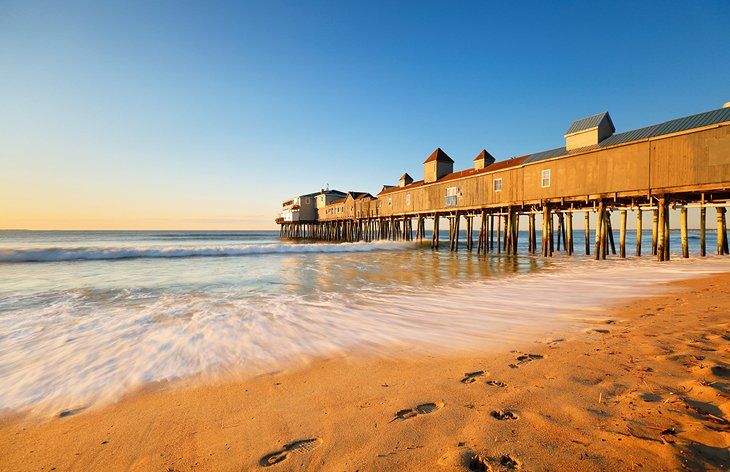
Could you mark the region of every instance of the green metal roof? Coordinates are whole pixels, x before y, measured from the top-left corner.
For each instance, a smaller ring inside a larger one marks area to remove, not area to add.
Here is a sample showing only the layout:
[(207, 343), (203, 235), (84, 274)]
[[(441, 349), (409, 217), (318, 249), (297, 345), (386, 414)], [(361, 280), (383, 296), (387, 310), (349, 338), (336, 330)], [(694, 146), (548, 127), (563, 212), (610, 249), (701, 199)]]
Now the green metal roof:
[(607, 120), (611, 127), (614, 132), (615, 128), (608, 112), (601, 113), (584, 118), (574, 121), (566, 132), (566, 135), (590, 129), (599, 126), (602, 121)]
[[(658, 124), (613, 135), (601, 141), (593, 149), (615, 145), (648, 138), (660, 136), (730, 121), (730, 107), (713, 110), (668, 121)], [(525, 163), (535, 162), (569, 154), (563, 146), (551, 150), (530, 154)], [(598, 125), (587, 126), (594, 123), (600, 123), (600, 118), (605, 114), (599, 114), (574, 122), (566, 134), (579, 131), (578, 126), (586, 126), (584, 130)], [(575, 124), (584, 121), (581, 125)], [(572, 131), (575, 126), (577, 131)]]

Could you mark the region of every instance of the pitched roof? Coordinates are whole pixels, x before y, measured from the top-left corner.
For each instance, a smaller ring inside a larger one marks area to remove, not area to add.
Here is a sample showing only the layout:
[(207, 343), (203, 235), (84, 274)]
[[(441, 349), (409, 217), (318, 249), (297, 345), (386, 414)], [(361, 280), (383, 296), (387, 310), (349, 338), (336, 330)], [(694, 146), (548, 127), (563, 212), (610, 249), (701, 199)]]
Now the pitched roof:
[[(448, 174), (439, 179), (436, 183), (439, 183), (480, 174), (502, 170), (511, 167), (517, 166), (525, 162), (528, 156), (521, 156), (523, 157), (512, 158), (504, 161), (496, 162), (484, 168), (477, 170), (472, 168)], [(407, 190), (424, 185), (424, 181), (423, 180), (401, 187), (395, 187), (382, 190), (378, 195), (383, 195), (403, 190)]]
[(404, 179), (408, 180), (408, 179), (412, 180), (412, 178), (407, 172), (402, 175), (399, 180), (403, 180)]
[(453, 163), (454, 162), (439, 146), (424, 162), (424, 164), (434, 161), (449, 162)]
[(399, 191), (406, 190), (418, 187), (424, 185), (424, 181), (420, 180), (404, 186), (405, 187), (393, 186), (389, 186), (385, 187), (377, 195), (383, 195)]
[(487, 160), (491, 160), (493, 163), (496, 159), (489, 153), (484, 149), (472, 160), (475, 161), (482, 160), (486, 158)]
[(602, 121), (607, 120), (611, 127), (614, 132), (615, 128), (608, 112), (604, 112), (577, 120), (572, 123), (568, 129), (565, 134), (567, 135), (590, 129), (599, 126)]
[(345, 200), (345, 198), (341, 198), (333, 201), (326, 205), (327, 206), (343, 203)]
[[(596, 145), (589, 149), (596, 149), (664, 135), (730, 121), (730, 108), (721, 108), (664, 122), (659, 124), (649, 126), (616, 134), (606, 138)], [(561, 147), (528, 155), (525, 163), (530, 163), (570, 154), (565, 147)], [(587, 149), (581, 149), (578, 151), (584, 151)]]
[(300, 195), (299, 198), (314, 197), (324, 194), (325, 195), (340, 195), (345, 196), (346, 194), (347, 193), (332, 189), (332, 190), (327, 189), (329, 190), (320, 190), (320, 191), (307, 194), (303, 195)]

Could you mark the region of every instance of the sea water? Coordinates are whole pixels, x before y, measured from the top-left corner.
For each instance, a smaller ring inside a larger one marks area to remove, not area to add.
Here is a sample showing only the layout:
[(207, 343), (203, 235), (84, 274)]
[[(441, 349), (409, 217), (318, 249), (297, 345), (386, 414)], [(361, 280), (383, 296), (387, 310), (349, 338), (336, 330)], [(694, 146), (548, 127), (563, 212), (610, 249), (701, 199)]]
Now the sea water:
[[(360, 354), (391, 356), (405, 353), (463, 352), (521, 345), (554, 333), (582, 329), (610, 302), (656, 293), (656, 283), (728, 270), (728, 258), (716, 257), (698, 258), (698, 234), (690, 233), (692, 259), (678, 259), (679, 235), (672, 233), (673, 263), (659, 263), (652, 256), (596, 261), (584, 255), (568, 257), (560, 253), (550, 259), (526, 255), (526, 234), (520, 234), (520, 256), (468, 253), (463, 243), (458, 253), (431, 250), (427, 242), (327, 243), (286, 241), (269, 231), (214, 232), (192, 231), (68, 232), (0, 231), (0, 410), (52, 412), (104, 403), (151, 382), (191, 377), (216, 379), (231, 375), (246, 376), (300, 366), (315, 358)], [(575, 253), (583, 254), (582, 233), (576, 232)], [(650, 238), (645, 237), (644, 254), (650, 254)], [(633, 254), (633, 233), (629, 233), (628, 252)], [(715, 241), (708, 236), (708, 249)]]

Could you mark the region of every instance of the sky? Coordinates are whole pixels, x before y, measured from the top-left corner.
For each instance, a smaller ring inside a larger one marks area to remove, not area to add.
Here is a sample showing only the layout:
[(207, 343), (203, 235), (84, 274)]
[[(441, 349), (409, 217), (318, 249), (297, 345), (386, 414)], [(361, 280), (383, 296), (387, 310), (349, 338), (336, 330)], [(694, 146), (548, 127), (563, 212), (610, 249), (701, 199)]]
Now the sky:
[(471, 167), (472, 160), (484, 147), (499, 160), (562, 146), (566, 129), (573, 120), (608, 110), (619, 132), (717, 108), (730, 100), (730, 2), (725, 0), (686, 2), (500, 2), (478, 1), (444, 2), (309, 1), (305, 2), (67, 1), (0, 0), (0, 229), (271, 229), (282, 200), (329, 186), (335, 189), (377, 192), (383, 184), (394, 184), (406, 170), (416, 179), (423, 178), (422, 161), (438, 146), (455, 159), (455, 170)]

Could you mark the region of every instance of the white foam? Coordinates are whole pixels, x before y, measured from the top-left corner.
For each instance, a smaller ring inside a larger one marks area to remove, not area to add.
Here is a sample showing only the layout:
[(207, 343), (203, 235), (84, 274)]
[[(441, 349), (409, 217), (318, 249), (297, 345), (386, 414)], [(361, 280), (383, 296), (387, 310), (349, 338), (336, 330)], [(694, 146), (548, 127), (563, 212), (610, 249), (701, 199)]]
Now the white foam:
[(211, 246), (129, 247), (122, 246), (108, 247), (99, 247), (95, 246), (36, 248), (31, 247), (21, 248), (0, 249), (0, 262), (41, 262), (87, 260), (107, 260), (141, 258), (173, 258), (239, 256), (270, 254), (340, 253), (403, 249), (405, 244), (383, 241), (368, 243), (328, 243), (306, 244), (250, 244)]
[[(383, 354), (404, 348), (433, 352), (439, 350), (463, 350), (524, 343), (550, 331), (560, 332), (576, 328), (577, 321), (595, 316), (599, 309), (616, 300), (656, 293), (656, 283), (728, 270), (727, 261), (717, 258), (659, 264), (652, 260), (606, 261), (575, 260), (555, 263), (549, 270), (425, 289), (365, 290), (355, 294), (274, 295), (245, 298), (169, 291), (146, 302), (137, 290), (119, 292), (113, 302), (100, 302), (95, 292), (83, 289), (32, 295), (36, 300), (0, 300), (0, 409), (34, 409), (38, 412), (57, 412), (62, 409), (104, 403), (148, 382), (189, 376), (205, 372), (209, 375), (237, 374), (250, 375), (301, 363), (317, 356), (346, 353), (365, 346), (370, 352)], [(29, 308), (2, 311), (17, 302)]]

